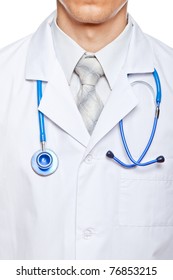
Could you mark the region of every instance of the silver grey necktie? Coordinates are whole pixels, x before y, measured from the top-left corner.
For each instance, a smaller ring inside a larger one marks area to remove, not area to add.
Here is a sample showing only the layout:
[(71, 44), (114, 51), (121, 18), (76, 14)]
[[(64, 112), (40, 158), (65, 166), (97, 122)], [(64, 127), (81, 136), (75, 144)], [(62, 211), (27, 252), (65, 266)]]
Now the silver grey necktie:
[(101, 100), (97, 94), (96, 91), (95, 87), (99, 80), (101, 76), (105, 75), (104, 74), (103, 70), (99, 62), (95, 56), (93, 55), (85, 54), (78, 63), (75, 69), (76, 74), (78, 75), (81, 83), (81, 87), (77, 96), (77, 106), (81, 114), (89, 133), (92, 134), (94, 128), (97, 122), (102, 110), (104, 106)]

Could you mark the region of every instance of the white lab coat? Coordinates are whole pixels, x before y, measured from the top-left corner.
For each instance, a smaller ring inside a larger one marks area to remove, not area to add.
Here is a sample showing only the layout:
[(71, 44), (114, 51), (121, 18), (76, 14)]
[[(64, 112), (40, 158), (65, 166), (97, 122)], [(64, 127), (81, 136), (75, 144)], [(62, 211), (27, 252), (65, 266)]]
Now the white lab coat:
[[(68, 86), (65, 76), (57, 60), (53, 46), (50, 25), (53, 19), (54, 13), (41, 25), (36, 33), (2, 50), (0, 54), (0, 177), (0, 259), (173, 259), (173, 124), (172, 120), (173, 112), (173, 50), (160, 42), (144, 34), (133, 19), (133, 33), (127, 59), (122, 71), (116, 79), (116, 83), (106, 104), (91, 138), (86, 129)], [(119, 121), (124, 117), (124, 125), (128, 142), (133, 156), (137, 159), (143, 150), (150, 135), (155, 112), (155, 83), (151, 74), (156, 67), (161, 80), (163, 93), (160, 117), (155, 139), (144, 161), (154, 159), (160, 155), (164, 155), (166, 159), (165, 163), (128, 170), (121, 167), (105, 157), (106, 151), (111, 150), (122, 160), (128, 163), (128, 159), (122, 145), (118, 125)], [(35, 151), (40, 150), (36, 85), (36, 80), (43, 80), (45, 84), (44, 96), (38, 109), (46, 115), (47, 147), (56, 152), (59, 158), (59, 168), (56, 173), (48, 177), (43, 178), (34, 173), (31, 167), (31, 158)], [(137, 80), (146, 82), (148, 84), (130, 84)]]

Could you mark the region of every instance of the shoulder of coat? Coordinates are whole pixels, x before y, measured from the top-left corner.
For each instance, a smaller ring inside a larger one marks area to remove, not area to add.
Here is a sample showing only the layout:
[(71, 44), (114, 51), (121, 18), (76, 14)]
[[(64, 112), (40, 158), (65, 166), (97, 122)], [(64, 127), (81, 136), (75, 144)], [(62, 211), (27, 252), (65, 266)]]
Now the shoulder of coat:
[(0, 71), (4, 69), (2, 68), (6, 65), (9, 65), (10, 63), (14, 63), (15, 60), (19, 62), (21, 62), (22, 57), (26, 56), (26, 55), (30, 41), (32, 37), (32, 35), (27, 36), (7, 46), (0, 49)]
[(154, 60), (155, 68), (159, 71), (159, 75), (163, 84), (167, 84), (173, 93), (173, 84), (172, 80), (173, 66), (173, 48), (167, 45), (159, 40), (152, 37), (153, 36), (145, 35), (147, 36), (153, 51)]
[(170, 59), (173, 59), (173, 48), (169, 46), (161, 41), (147, 34), (146, 35), (147, 37), (150, 43), (150, 44), (152, 47), (154, 54), (166, 57)]

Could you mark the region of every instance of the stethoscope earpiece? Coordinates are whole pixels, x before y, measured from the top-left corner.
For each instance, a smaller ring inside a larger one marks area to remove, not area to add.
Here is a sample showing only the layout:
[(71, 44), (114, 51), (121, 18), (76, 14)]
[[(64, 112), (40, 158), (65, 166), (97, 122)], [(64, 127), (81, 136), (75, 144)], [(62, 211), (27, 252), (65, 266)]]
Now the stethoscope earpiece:
[(108, 151), (106, 154), (107, 157), (111, 159), (115, 158), (114, 157), (114, 155), (112, 151)]
[(160, 157), (156, 157), (158, 158), (156, 159), (158, 163), (164, 163), (165, 162), (165, 158), (162, 156), (158, 156)]

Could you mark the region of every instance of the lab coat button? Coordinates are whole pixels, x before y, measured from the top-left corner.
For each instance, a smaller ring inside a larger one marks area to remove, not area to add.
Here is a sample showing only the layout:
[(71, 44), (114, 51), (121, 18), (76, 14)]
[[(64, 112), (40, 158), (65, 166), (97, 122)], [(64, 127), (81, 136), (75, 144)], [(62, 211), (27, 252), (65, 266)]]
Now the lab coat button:
[(91, 164), (93, 160), (93, 156), (90, 154), (88, 154), (85, 159), (85, 162), (89, 164), (90, 162)]
[(90, 228), (89, 228), (85, 230), (84, 230), (83, 234), (83, 238), (87, 240), (91, 238), (95, 233), (94, 229)]

